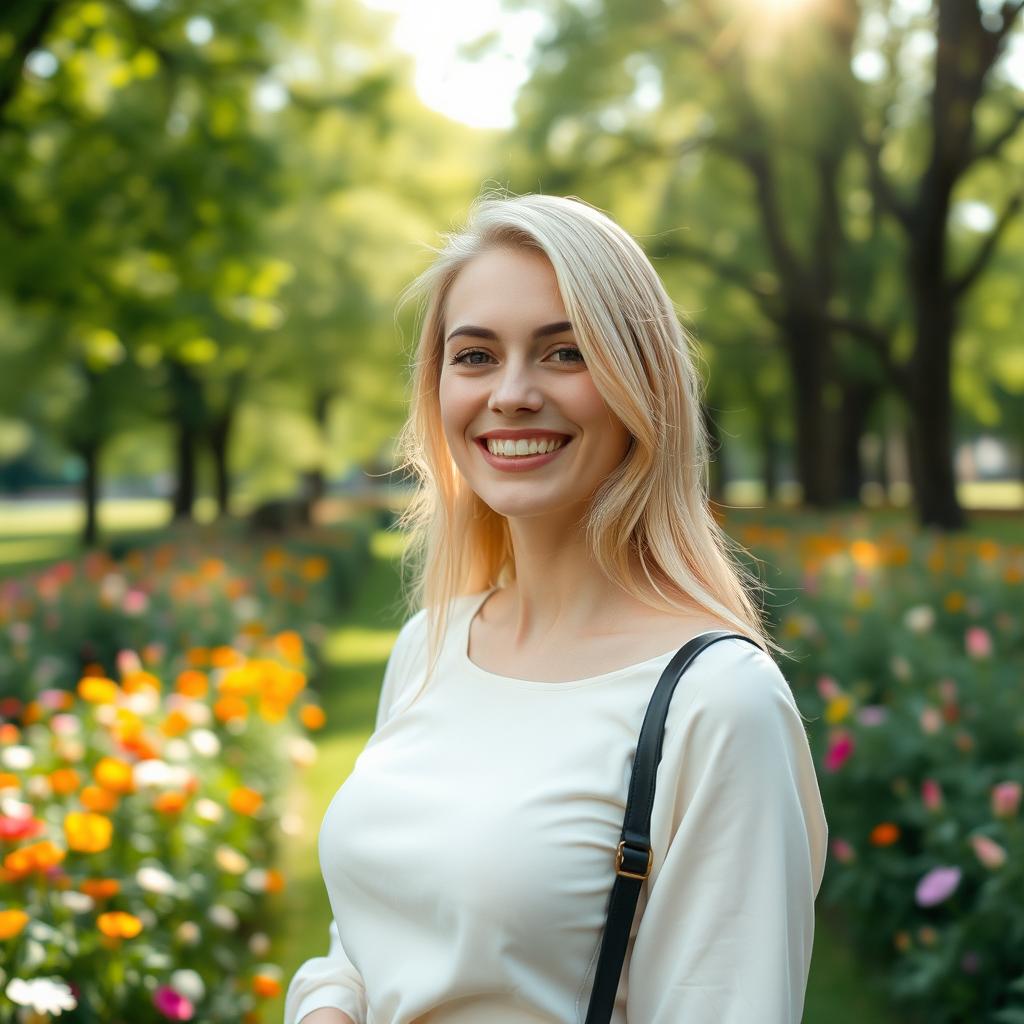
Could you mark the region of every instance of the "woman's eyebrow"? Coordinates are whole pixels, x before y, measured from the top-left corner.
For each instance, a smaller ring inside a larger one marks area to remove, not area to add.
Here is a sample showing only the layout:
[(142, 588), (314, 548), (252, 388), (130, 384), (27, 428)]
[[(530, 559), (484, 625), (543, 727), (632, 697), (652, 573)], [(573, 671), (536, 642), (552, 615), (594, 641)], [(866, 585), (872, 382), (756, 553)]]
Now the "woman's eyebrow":
[[(448, 336), (445, 343), (460, 335), (498, 341), (498, 334), (490, 329), (473, 325), (463, 325), (454, 329)], [(572, 324), (566, 320), (542, 326), (533, 331), (531, 336), (535, 339), (572, 331)]]

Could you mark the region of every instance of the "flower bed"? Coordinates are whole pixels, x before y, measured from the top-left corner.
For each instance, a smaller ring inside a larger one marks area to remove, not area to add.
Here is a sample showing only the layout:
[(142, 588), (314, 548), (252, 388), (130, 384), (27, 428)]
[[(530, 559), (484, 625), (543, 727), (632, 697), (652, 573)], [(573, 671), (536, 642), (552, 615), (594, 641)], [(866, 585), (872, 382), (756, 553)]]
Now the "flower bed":
[(14, 1021), (16, 1004), (51, 1013), (74, 1010), (69, 1019), (135, 1022), (171, 1020), (251, 1021), (261, 999), (278, 994), (281, 981), (276, 965), (260, 963), (267, 950), (265, 894), (280, 890), (285, 880), (270, 865), (281, 827), (289, 827), (278, 782), (288, 761), (309, 763), (314, 746), (293, 724), (319, 729), (324, 714), (307, 695), (301, 638), (286, 631), (261, 640), (247, 653), (232, 647), (188, 651), (188, 666), (167, 689), (131, 651), (121, 654), (119, 681), (97, 675), (83, 677), (74, 693), (52, 688), (19, 709), (16, 701), (5, 700), (0, 740), (0, 939), (2, 951), (0, 1021)]
[(1024, 548), (982, 540), (941, 540), (907, 534), (795, 535), (795, 531), (755, 528), (740, 537), (802, 590), (799, 606), (779, 616), (778, 637), (797, 659), (780, 661), (806, 718), (830, 829), (830, 854), (821, 896), (827, 904), (839, 906), (860, 949), (877, 959), (894, 1002), (931, 1024), (1024, 1023), (1024, 826), (1020, 814), (1024, 763)]

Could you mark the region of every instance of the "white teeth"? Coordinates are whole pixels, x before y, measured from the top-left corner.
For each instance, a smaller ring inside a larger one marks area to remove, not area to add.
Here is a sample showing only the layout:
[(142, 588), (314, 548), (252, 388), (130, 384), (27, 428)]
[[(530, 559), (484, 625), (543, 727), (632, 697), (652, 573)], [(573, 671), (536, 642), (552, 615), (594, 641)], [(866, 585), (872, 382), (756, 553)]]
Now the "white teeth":
[(564, 443), (564, 438), (542, 440), (534, 439), (505, 440), (486, 438), (488, 450), (493, 454), (508, 457), (529, 455), (553, 451)]

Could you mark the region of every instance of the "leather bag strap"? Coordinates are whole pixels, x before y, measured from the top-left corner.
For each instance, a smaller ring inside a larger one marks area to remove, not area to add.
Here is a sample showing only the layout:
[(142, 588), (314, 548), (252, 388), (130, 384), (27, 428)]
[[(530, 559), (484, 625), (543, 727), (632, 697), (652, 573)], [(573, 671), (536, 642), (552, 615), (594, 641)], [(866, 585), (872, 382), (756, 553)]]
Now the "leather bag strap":
[(671, 659), (659, 679), (648, 706), (641, 729), (633, 764), (621, 836), (615, 855), (615, 877), (611, 891), (607, 921), (602, 940), (591, 997), (585, 1024), (606, 1024), (610, 1021), (641, 887), (649, 874), (653, 858), (650, 835), (657, 769), (662, 757), (665, 726), (672, 695), (681, 677), (699, 654), (714, 643), (731, 638), (741, 639), (763, 650), (752, 638), (733, 632), (717, 630), (694, 637), (682, 646)]

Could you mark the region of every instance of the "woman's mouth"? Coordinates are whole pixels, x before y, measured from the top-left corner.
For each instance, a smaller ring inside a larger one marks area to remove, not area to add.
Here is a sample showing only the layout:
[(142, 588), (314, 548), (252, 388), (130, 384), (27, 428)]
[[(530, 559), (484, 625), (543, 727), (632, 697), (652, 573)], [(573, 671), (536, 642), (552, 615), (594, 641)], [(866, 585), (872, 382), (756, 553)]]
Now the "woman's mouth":
[(555, 459), (572, 441), (572, 437), (563, 437), (559, 445), (554, 450), (532, 454), (514, 455), (496, 454), (487, 449), (487, 438), (477, 438), (476, 442), (488, 463), (495, 468), (507, 472), (522, 472), (543, 466)]

